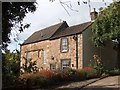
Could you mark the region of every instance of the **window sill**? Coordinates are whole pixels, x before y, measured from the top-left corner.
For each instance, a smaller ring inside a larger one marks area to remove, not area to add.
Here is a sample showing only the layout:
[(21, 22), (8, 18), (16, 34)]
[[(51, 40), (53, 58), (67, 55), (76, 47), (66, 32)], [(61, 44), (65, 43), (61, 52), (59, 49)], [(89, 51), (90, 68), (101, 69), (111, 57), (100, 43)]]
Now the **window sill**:
[(65, 53), (69, 51), (67, 50), (64, 50), (60, 52)]
[(48, 63), (44, 63), (42, 64), (46, 64)]

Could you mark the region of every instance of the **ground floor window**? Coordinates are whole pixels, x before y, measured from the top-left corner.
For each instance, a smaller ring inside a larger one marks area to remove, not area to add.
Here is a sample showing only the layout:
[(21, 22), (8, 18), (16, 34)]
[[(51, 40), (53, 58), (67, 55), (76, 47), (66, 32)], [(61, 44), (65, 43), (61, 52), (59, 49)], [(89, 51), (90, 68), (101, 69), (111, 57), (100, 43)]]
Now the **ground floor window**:
[(66, 68), (69, 68), (70, 66), (70, 60), (68, 59), (64, 60), (61, 60), (61, 66), (62, 70)]
[(27, 59), (26, 63), (29, 63), (31, 58), (31, 54), (28, 50), (28, 52), (26, 52), (26, 61)]
[(46, 64), (46, 50), (43, 50), (43, 64)]
[(50, 70), (56, 70), (56, 64), (50, 64)]

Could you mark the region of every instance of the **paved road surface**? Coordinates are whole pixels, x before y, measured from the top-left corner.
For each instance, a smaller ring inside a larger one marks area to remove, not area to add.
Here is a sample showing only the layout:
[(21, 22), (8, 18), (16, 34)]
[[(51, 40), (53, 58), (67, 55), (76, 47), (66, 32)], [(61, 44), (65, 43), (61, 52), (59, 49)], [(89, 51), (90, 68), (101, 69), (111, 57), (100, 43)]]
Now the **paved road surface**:
[(120, 76), (110, 76), (112, 77), (108, 77), (97, 81), (91, 84), (90, 84), (82, 89), (83, 90), (120, 90)]

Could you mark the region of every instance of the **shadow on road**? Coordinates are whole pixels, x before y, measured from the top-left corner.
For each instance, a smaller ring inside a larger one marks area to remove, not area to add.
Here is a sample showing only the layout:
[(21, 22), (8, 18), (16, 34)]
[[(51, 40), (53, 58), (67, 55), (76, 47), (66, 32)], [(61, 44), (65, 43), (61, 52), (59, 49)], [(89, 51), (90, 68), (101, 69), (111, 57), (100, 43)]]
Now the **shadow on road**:
[(119, 88), (117, 87), (110, 87), (98, 86), (91, 86), (89, 87), (84, 88), (80, 89), (77, 90), (120, 90), (120, 86)]

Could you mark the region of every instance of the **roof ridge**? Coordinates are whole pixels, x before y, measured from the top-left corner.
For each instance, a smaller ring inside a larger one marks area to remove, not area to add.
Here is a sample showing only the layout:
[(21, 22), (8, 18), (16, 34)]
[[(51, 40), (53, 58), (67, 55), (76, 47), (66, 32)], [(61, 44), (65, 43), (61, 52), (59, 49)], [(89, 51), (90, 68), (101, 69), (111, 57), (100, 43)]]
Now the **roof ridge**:
[(59, 26), (55, 33), (53, 33), (53, 35), (48, 39), (51, 39), (56, 33), (61, 27), (62, 29), (62, 25), (66, 25), (65, 24), (69, 27), (66, 21), (63, 21), (60, 27)]
[[(62, 22), (60, 23), (59, 23), (52, 25), (48, 26), (37, 31), (36, 32), (40, 32), (43, 31), (48, 28), (53, 27), (57, 25), (64, 23)], [(35, 32), (34, 32), (34, 33), (35, 33)]]

